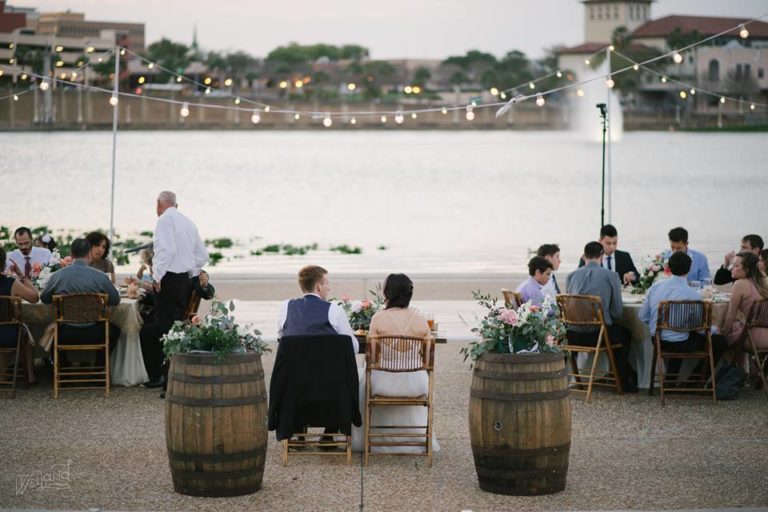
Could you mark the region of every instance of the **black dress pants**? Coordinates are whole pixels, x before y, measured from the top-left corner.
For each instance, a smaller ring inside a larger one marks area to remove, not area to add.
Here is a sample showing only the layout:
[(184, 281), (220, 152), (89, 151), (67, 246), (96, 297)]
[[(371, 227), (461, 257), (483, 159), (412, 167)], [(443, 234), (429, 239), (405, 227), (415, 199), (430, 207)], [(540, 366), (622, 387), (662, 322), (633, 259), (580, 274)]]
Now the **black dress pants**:
[(143, 326), (140, 333), (140, 340), (145, 367), (150, 380), (157, 380), (164, 373), (162, 368), (164, 357), (161, 339), (165, 334), (169, 332), (174, 322), (184, 320), (184, 316), (191, 291), (191, 282), (187, 273), (175, 273), (167, 272), (161, 281), (161, 290), (155, 294), (155, 304), (154, 321)]
[[(609, 339), (612, 347), (617, 344), (622, 344), (622, 348), (614, 348), (613, 353), (619, 375), (625, 389), (631, 389), (636, 387), (636, 378), (628, 362), (630, 337), (629, 331), (624, 327), (616, 325), (610, 325), (606, 327)], [(595, 347), (598, 340), (598, 332), (591, 332), (585, 333), (568, 330), (566, 335), (568, 344)]]
[[(85, 327), (63, 324), (60, 328), (58, 341), (60, 345), (66, 345), (86, 343), (96, 343), (103, 342), (104, 336), (104, 328), (103, 324), (96, 324)], [(109, 325), (109, 347), (110, 353), (116, 344), (121, 332), (118, 327), (111, 323)], [(96, 366), (103, 366), (105, 362), (103, 351), (97, 351)], [(69, 362), (66, 351), (62, 351), (59, 357), (66, 365)]]
[[(704, 349), (706, 341), (705, 335), (696, 332), (690, 333), (687, 340), (675, 342), (669, 342), (662, 340), (661, 345), (662, 351), (667, 352), (685, 353), (690, 352), (700, 351)], [(728, 350), (728, 344), (727, 340), (724, 336), (717, 334), (712, 334), (711, 336), (714, 365), (716, 366), (721, 357)], [(682, 362), (683, 360), (670, 358), (666, 369), (668, 374), (679, 374)], [(695, 371), (700, 372), (700, 364)]]

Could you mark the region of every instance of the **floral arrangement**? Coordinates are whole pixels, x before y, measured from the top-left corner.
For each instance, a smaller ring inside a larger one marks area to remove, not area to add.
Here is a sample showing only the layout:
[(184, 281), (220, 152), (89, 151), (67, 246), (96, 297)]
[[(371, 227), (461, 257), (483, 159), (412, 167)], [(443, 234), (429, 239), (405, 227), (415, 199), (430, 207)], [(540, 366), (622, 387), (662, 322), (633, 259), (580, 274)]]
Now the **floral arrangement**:
[(40, 291), (44, 290), (52, 273), (71, 264), (72, 258), (68, 256), (62, 259), (58, 250), (54, 249), (49, 260), (48, 264), (44, 265), (37, 263), (32, 264), (31, 280), (36, 289)]
[(379, 309), (384, 305), (384, 298), (381, 291), (381, 283), (376, 285), (376, 290), (369, 290), (373, 300), (365, 299), (353, 302), (347, 297), (342, 298), (342, 300), (336, 302), (345, 312), (352, 328), (358, 334), (366, 334), (370, 327), (371, 319)]
[(479, 341), (472, 342), (461, 350), (465, 357), (475, 361), (484, 353), (526, 353), (535, 352), (548, 353), (562, 351), (561, 344), (565, 339), (566, 329), (560, 318), (559, 309), (556, 303), (550, 296), (546, 296), (541, 306), (526, 302), (516, 309), (508, 309), (497, 305), (497, 300), (489, 295), (483, 295), (479, 292), (473, 292), (473, 298), (489, 311), (480, 321), (480, 325), (471, 330), (479, 336)]
[(644, 294), (653, 284), (660, 275), (671, 276), (671, 271), (668, 265), (668, 258), (663, 254), (658, 254), (651, 258), (649, 257), (644, 258), (644, 263), (638, 281), (633, 288), (632, 293), (639, 294)]
[(165, 355), (169, 357), (176, 353), (205, 352), (212, 352), (222, 357), (233, 352), (249, 352), (264, 353), (272, 350), (261, 340), (261, 332), (250, 326), (243, 327), (237, 324), (232, 313), (235, 308), (233, 301), (226, 305), (215, 300), (211, 305), (210, 313), (201, 319), (200, 315), (193, 317), (191, 322), (176, 321), (170, 331), (161, 338)]

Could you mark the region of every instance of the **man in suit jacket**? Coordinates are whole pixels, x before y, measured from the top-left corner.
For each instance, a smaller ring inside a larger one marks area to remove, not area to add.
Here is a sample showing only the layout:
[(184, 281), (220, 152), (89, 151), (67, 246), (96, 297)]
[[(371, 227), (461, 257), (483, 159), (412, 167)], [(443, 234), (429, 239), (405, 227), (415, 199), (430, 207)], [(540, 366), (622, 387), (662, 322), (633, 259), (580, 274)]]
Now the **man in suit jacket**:
[[(608, 224), (601, 228), (599, 241), (602, 246), (604, 251), (601, 266), (606, 269), (618, 273), (621, 283), (628, 285), (637, 283), (639, 279), (639, 273), (636, 268), (629, 253), (617, 249), (618, 236), (616, 228), (612, 225)], [(579, 264), (579, 268), (584, 265), (583, 257)]]
[[(725, 255), (723, 264), (716, 272), (713, 283), (717, 285), (722, 285), (731, 283), (735, 280), (732, 278), (730, 268), (736, 253), (732, 251)], [(749, 234), (742, 238), (740, 246), (741, 252), (753, 252), (759, 257), (764, 248), (763, 238), (755, 234)]]

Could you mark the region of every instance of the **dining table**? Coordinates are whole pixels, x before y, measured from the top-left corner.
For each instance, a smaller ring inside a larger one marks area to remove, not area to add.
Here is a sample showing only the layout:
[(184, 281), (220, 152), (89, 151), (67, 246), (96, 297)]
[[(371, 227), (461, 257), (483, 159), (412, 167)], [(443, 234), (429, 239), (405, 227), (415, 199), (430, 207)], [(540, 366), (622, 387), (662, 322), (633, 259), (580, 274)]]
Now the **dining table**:
[[(122, 298), (120, 304), (110, 307), (109, 317), (111, 323), (120, 328), (120, 337), (113, 345), (110, 356), (110, 380), (112, 385), (125, 386), (133, 386), (141, 384), (149, 380), (144, 364), (140, 345), (139, 334), (143, 323), (139, 311), (139, 305), (135, 299)], [(30, 331), (33, 341), (45, 351), (50, 351), (52, 344), (51, 330), (50, 326), (54, 321), (53, 305), (40, 303), (33, 304), (22, 302), (22, 318)]]

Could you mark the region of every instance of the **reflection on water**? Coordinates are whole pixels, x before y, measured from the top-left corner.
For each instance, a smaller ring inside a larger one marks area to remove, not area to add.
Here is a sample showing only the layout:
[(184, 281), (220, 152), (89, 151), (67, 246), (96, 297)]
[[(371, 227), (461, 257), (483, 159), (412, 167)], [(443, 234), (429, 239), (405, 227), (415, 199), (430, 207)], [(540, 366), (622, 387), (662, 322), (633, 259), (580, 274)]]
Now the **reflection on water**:
[[(561, 243), (565, 268), (574, 265), (585, 243), (598, 235), (600, 215), (600, 146), (563, 132), (464, 131), (268, 132), (123, 132), (118, 135), (115, 225), (122, 234), (154, 228), (154, 201), (159, 190), (170, 189), (178, 193), (181, 209), (196, 221), (204, 237), (230, 236), (258, 246), (270, 243), (362, 245), (364, 255), (331, 257), (352, 271), (401, 269), (406, 271), (471, 272), (523, 270), (529, 249), (545, 241)], [(691, 246), (707, 252), (712, 266), (749, 231), (768, 235), (764, 207), (766, 134), (697, 134), (644, 132), (627, 134), (613, 145), (612, 221), (620, 231), (620, 245), (638, 257), (665, 247), (667, 230), (683, 224), (691, 233)], [(111, 163), (111, 133), (0, 133), (4, 198), (0, 205), (0, 224), (12, 226), (46, 224), (52, 227), (108, 228)], [(311, 258), (232, 261), (244, 270), (295, 271), (296, 262)]]

